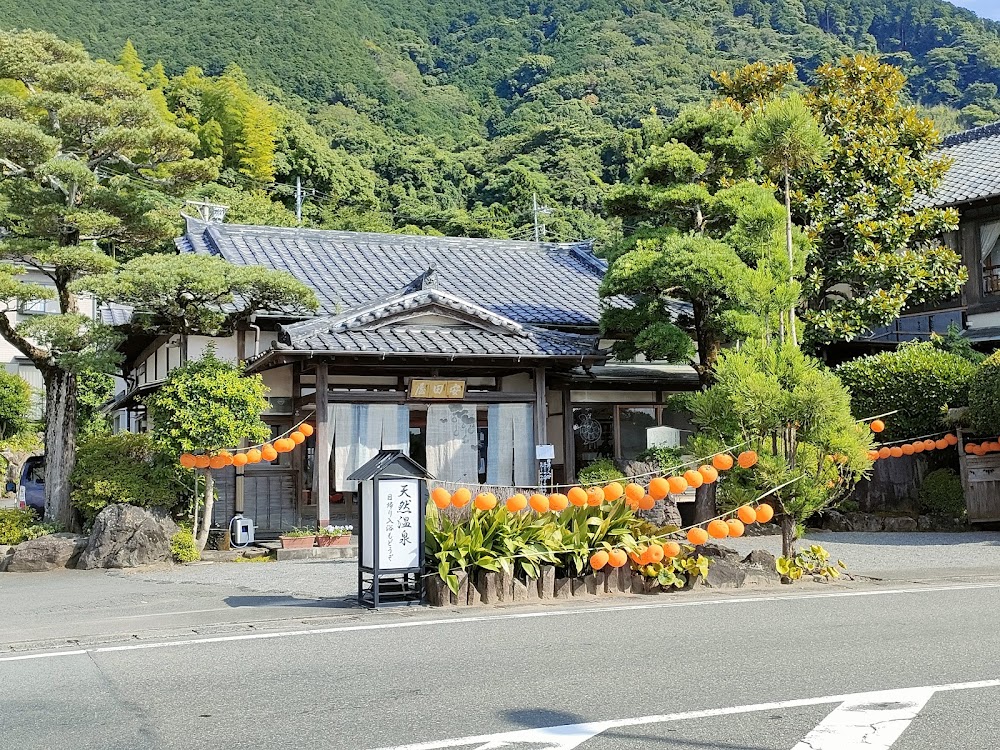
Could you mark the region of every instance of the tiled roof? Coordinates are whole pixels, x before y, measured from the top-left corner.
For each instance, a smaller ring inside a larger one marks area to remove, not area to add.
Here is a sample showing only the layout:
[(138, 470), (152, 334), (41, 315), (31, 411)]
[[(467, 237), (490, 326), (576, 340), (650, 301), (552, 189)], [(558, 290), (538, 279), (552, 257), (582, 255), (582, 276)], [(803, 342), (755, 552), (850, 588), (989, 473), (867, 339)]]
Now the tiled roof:
[[(949, 206), (1000, 195), (1000, 122), (947, 136), (944, 140), (941, 154), (952, 159), (953, 163), (940, 186), (934, 193), (933, 198), (929, 203), (936, 206)], [(921, 201), (917, 204), (927, 205), (927, 201)]]
[(131, 322), (133, 310), (131, 306), (122, 305), (114, 303), (105, 303), (99, 306), (99, 314), (101, 322), (106, 325), (115, 326), (121, 326), (126, 325)]
[(320, 304), (320, 315), (333, 315), (386, 298), (405, 288), (431, 269), (436, 273), (438, 286), (517, 322), (551, 326), (597, 326), (600, 315), (598, 289), (607, 265), (593, 254), (590, 243), (537, 243), (506, 240), (397, 235), (204, 223), (188, 217), (188, 233), (176, 242), (182, 252), (217, 254), (234, 263), (261, 265), (286, 271), (315, 290)]

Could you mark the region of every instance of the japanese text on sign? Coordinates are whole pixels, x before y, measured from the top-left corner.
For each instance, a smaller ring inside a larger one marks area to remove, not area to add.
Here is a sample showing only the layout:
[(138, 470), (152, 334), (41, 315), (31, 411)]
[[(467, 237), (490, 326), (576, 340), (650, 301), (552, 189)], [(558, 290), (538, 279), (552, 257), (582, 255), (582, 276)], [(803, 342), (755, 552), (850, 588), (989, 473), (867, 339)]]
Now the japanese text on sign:
[(421, 551), (419, 545), (419, 482), (415, 478), (405, 480), (383, 480), (378, 483), (378, 499), (380, 528), (376, 530), (379, 538), (379, 566), (388, 569), (417, 568), (421, 566)]
[(410, 397), (421, 399), (464, 399), (467, 384), (462, 380), (420, 379), (413, 379), (410, 383)]

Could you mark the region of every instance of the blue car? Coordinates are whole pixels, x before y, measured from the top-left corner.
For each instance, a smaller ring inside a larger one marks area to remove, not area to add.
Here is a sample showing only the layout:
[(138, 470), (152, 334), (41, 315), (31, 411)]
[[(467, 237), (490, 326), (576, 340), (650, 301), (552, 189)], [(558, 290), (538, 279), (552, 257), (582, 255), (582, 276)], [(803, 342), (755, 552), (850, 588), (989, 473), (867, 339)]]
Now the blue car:
[(45, 462), (43, 456), (32, 456), (27, 459), (22, 468), (20, 483), (18, 491), (18, 499), (20, 507), (31, 507), (41, 518), (44, 514), (45, 500), (44, 475)]

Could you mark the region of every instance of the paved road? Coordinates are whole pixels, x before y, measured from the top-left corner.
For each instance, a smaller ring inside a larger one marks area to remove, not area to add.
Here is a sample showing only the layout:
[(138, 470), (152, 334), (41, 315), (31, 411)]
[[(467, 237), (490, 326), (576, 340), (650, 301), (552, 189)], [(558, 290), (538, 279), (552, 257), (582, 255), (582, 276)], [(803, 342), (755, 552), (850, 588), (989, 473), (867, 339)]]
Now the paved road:
[[(26, 750), (67, 746), (80, 750), (311, 747), (339, 750), (466, 748), (518, 750), (633, 750), (637, 748), (756, 750), (851, 750), (862, 747), (899, 750), (990, 749), (1000, 746), (1000, 720), (994, 710), (1000, 698), (1000, 583), (939, 584), (879, 584), (785, 587), (770, 591), (690, 594), (563, 607), (455, 612), (416, 611), (371, 613), (343, 610), (321, 621), (265, 623), (253, 630), (190, 633), (167, 640), (138, 628), (130, 642), (96, 640), (88, 646), (0, 653), (0, 747)], [(69, 573), (66, 586), (87, 580)], [(164, 583), (194, 592), (199, 586)]]

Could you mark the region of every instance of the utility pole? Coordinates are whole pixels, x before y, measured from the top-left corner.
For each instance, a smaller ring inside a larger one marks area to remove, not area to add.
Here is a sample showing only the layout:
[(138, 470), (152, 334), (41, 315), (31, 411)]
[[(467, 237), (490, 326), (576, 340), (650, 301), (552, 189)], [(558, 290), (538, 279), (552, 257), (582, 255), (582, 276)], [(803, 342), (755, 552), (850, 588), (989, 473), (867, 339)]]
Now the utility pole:
[(302, 216), (303, 194), (301, 183), (301, 178), (297, 176), (296, 179), (296, 187), (295, 200), (297, 224), (301, 225), (302, 221)]
[(533, 211), (534, 233), (534, 241), (539, 244), (543, 235), (544, 237), (545, 225), (539, 223), (539, 215), (551, 215), (552, 209), (539, 205), (538, 200), (537, 193), (533, 193)]

